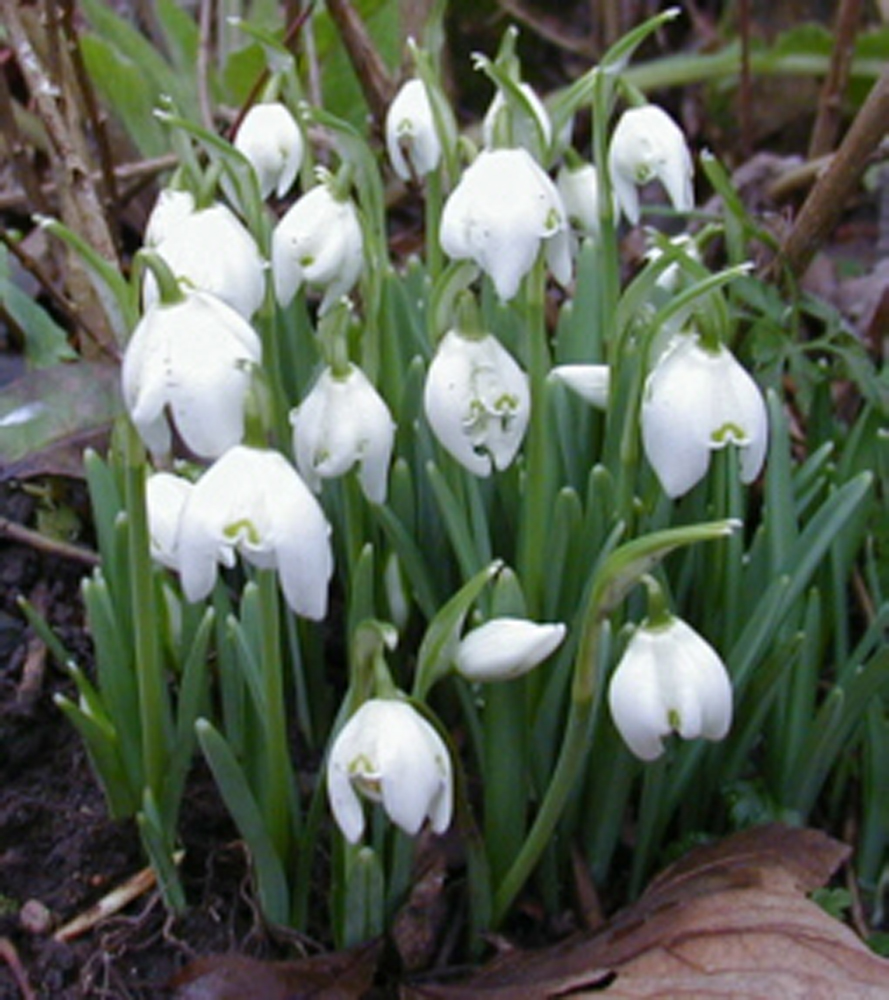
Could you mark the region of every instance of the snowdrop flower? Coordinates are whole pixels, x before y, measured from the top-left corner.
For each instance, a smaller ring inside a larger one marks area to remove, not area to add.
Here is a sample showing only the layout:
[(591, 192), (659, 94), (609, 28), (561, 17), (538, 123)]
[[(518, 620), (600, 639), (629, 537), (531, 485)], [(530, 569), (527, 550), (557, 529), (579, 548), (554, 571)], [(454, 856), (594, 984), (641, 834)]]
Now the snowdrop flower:
[(153, 559), (167, 568), (178, 571), (178, 533), (183, 507), (193, 488), (193, 484), (189, 480), (169, 472), (161, 471), (150, 475), (145, 481), (145, 498), (149, 532), (150, 552)]
[(322, 313), (340, 298), (349, 292), (357, 281), (363, 266), (363, 237), (356, 207), (350, 199), (337, 197), (327, 182), (322, 182), (298, 199), (282, 218), (274, 230), (272, 240), (272, 264), (275, 294), (280, 306), (287, 307), (303, 284), (325, 290), (320, 309)]
[(365, 818), (358, 792), (371, 801), (381, 803), (392, 822), (412, 836), (417, 834), (427, 817), (434, 833), (443, 833), (450, 825), (453, 808), (452, 764), (446, 746), (434, 727), (405, 701), (375, 698), (365, 702), (346, 723), (334, 741), (327, 767), (327, 788), (333, 815), (345, 838), (356, 844), (364, 832)]
[(359, 479), (365, 495), (372, 503), (384, 503), (386, 497), (388, 468), (394, 442), (395, 425), (386, 404), (361, 370), (352, 364), (345, 375), (336, 375), (331, 368), (325, 368), (302, 404), (291, 412), (290, 418), (293, 429), (293, 444), (297, 467), (309, 486), (317, 492), (321, 485), (321, 479), (342, 476), (355, 464), (359, 464)]
[(195, 212), (195, 199), (190, 191), (164, 187), (160, 192), (148, 218), (143, 236), (144, 246), (151, 248), (156, 247), (169, 233), (180, 222)]
[(234, 147), (246, 157), (256, 172), (262, 198), (266, 198), (274, 191), (278, 198), (282, 198), (292, 187), (302, 162), (304, 147), (302, 132), (289, 110), (279, 102), (254, 104), (244, 116), (234, 140)]
[[(154, 248), (183, 286), (213, 293), (231, 306), (246, 319), (250, 318), (261, 305), (265, 292), (265, 266), (254, 239), (230, 209), (220, 203), (179, 217), (168, 224), (161, 223), (162, 237)], [(155, 277), (148, 271), (143, 284), (143, 306), (148, 310), (159, 298)]]
[(655, 105), (647, 105), (626, 110), (619, 120), (612, 136), (609, 152), (609, 169), (616, 200), (629, 222), (636, 225), (640, 215), (637, 187), (656, 179), (662, 183), (674, 207), (681, 212), (691, 210), (694, 202), (692, 181), (693, 171), (691, 156), (681, 129), (663, 109)]
[(548, 377), (563, 384), (591, 405), (601, 410), (607, 409), (610, 390), (610, 367), (605, 364), (567, 364), (554, 367), (550, 372)]
[(521, 281), (534, 264), (543, 245), (548, 264), (557, 281), (564, 285), (571, 280), (571, 257), (565, 209), (554, 183), (525, 149), (484, 150), (465, 171), (459, 183), (446, 202), (441, 217), (440, 240), (443, 249), (452, 259), (471, 259), (491, 277), (501, 299), (507, 301), (515, 297)]
[(502, 471), (511, 464), (523, 439), (530, 415), (530, 393), (527, 376), (494, 336), (487, 333), (477, 337), (466, 336), (452, 329), (442, 339), (428, 371), (424, 393), (424, 407), (429, 424), (440, 443), (458, 462), (477, 476), (485, 477), (495, 468)]
[(158, 302), (148, 308), (137, 325), (126, 348), (122, 365), (122, 392), (127, 411), (148, 449), (156, 456), (170, 453), (171, 434), (166, 414), (167, 408), (185, 445), (200, 458), (215, 458), (243, 438), (245, 404), (254, 366), (261, 362), (261, 345), (258, 335), (241, 315), (216, 296), (198, 291), (188, 291), (180, 301), (168, 304)]
[(565, 638), (566, 626), (560, 623), (540, 624), (519, 618), (503, 617), (493, 619), (468, 632), (459, 643), (455, 661), (456, 670), (470, 681), (484, 682), (512, 679), (525, 674), (549, 657)]
[(670, 616), (665, 623), (654, 626), (644, 622), (631, 638), (610, 682), (608, 694), (610, 710), (617, 729), (633, 754), (646, 762), (662, 755), (664, 738), (674, 730), (684, 739), (705, 738), (716, 741), (723, 739), (729, 730), (732, 714), (732, 692), (729, 677), (719, 656), (705, 640), (681, 619)]
[(287, 604), (296, 614), (320, 621), (326, 614), (329, 582), (333, 567), (329, 525), (318, 502), (290, 463), (279, 452), (238, 445), (225, 452), (196, 482), (182, 509), (178, 538), (178, 561), (183, 592), (191, 603), (207, 598), (215, 583), (219, 564), (234, 566), (236, 552), (259, 569), (276, 569)]
[(388, 110), (385, 125), (385, 133), (388, 155), (394, 171), (402, 179), (408, 182), (413, 176), (423, 177), (437, 168), (442, 156), (442, 149), (435, 126), (431, 105), (425, 86), (421, 80), (413, 79), (406, 82), (397, 93)]
[[(552, 137), (552, 127), (548, 112), (537, 94), (529, 84), (523, 82), (518, 85), (533, 114), (544, 149), (548, 148)], [(482, 133), (484, 145), (489, 148), (497, 147), (498, 119), (501, 115), (510, 114), (509, 106), (499, 87), (482, 121)], [(509, 144), (531, 150), (539, 146), (539, 141), (534, 133), (536, 125), (523, 115), (512, 122), (512, 133)]]
[(576, 166), (565, 163), (560, 169), (556, 179), (556, 185), (563, 202), (568, 221), (572, 231), (576, 236), (597, 239), (600, 233), (599, 212), (599, 183), (598, 172), (592, 164), (586, 163)]
[(754, 481), (762, 468), (768, 443), (768, 418), (764, 399), (755, 382), (727, 348), (721, 345), (715, 349), (703, 346), (696, 334), (682, 334), (675, 337), (648, 376), (643, 395), (641, 419), (644, 450), (666, 493), (677, 498), (692, 489), (707, 473), (711, 451), (732, 443), (739, 446), (742, 482)]

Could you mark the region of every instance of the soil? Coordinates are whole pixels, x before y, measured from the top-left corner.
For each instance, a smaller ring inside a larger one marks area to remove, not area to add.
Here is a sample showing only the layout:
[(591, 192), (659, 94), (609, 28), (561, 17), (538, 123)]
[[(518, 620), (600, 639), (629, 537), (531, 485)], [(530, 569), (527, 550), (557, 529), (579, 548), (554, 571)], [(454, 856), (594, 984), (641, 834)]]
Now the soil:
[[(196, 767), (185, 799), (182, 827), (185, 856), (181, 872), (191, 906), (183, 917), (169, 917), (156, 891), (149, 891), (96, 930), (65, 943), (56, 940), (53, 932), (145, 866), (133, 823), (111, 821), (79, 737), (52, 701), (57, 692), (73, 696), (73, 684), (24, 625), (16, 601), (22, 595), (41, 608), (57, 634), (82, 664), (89, 660), (79, 589), (84, 567), (5, 540), (0, 546), (0, 895), (0, 1000), (18, 1000), (29, 995), (48, 1000), (83, 998), (160, 998), (171, 996), (170, 978), (197, 955), (232, 951), (264, 957), (280, 951), (259, 923), (252, 902), (245, 856), (208, 774)], [(8, 483), (0, 489), (0, 516), (27, 525), (37, 502), (20, 488)], [(28, 985), (16, 981), (16, 966)]]

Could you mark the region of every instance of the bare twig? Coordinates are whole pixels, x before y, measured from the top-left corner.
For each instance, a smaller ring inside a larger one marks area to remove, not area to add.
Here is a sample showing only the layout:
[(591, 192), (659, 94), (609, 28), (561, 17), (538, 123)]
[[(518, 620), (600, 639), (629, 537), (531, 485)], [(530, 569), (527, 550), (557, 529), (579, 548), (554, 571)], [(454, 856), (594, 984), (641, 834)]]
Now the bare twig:
[(215, 0), (201, 0), (199, 15), (199, 42), (197, 60), (197, 85), (202, 122), (205, 127), (211, 130), (215, 130), (215, 124), (209, 90), (209, 68), (211, 60), (211, 54)]
[[(113, 219), (118, 217), (118, 195), (114, 170), (114, 160), (109, 141), (106, 127), (107, 119), (100, 111), (92, 82), (86, 69), (81, 50), (79, 37), (74, 22), (75, 7), (74, 0), (64, 0), (59, 6), (61, 10), (60, 20), (68, 54), (78, 88), (95, 141), (98, 154), (102, 185), (102, 193), (105, 203), (107, 217)], [(112, 231), (111, 236), (115, 239), (116, 233)]]
[(5, 73), (0, 72), (0, 128), (9, 152), (9, 158), (17, 180), (22, 187), (32, 210), (48, 214), (48, 206), (34, 169), (34, 165), (18, 124), (12, 97), (9, 92)]
[(0, 240), (16, 258), (24, 270), (34, 278), (52, 301), (56, 308), (74, 324), (79, 324), (96, 343), (102, 343), (101, 339), (90, 327), (89, 322), (80, 312), (77, 306), (58, 290), (56, 284), (36, 259), (23, 248), (20, 242), (12, 238), (6, 230), (0, 229)]
[[(498, 0), (498, 6), (513, 19), (531, 28), (536, 35), (564, 51), (588, 60), (594, 59), (597, 54), (597, 47), (591, 38), (582, 36), (577, 30), (571, 30), (570, 23), (566, 23), (564, 16), (555, 16), (538, 8), (531, 9), (519, 0)], [(604, 25), (602, 34), (607, 37), (610, 32), (610, 26)], [(602, 15), (604, 19), (611, 6), (606, 4)]]
[(375, 122), (381, 125), (385, 118), (386, 112), (395, 92), (395, 84), (364, 24), (349, 0), (328, 0), (327, 9), (336, 26), (362, 87), (363, 92)]
[[(60, 197), (62, 220), (73, 230), (79, 234), (99, 253), (110, 261), (118, 261), (116, 248), (91, 169), (87, 142), (76, 103), (66, 91), (69, 80), (58, 65), (55, 74), (38, 53), (37, 38), (44, 30), (35, 19), (33, 10), (12, 0), (0, 0), (0, 15), (36, 111), (45, 127), (51, 153), (51, 163)], [(67, 257), (69, 286), (72, 296), (79, 300), (81, 312), (92, 316), (91, 329), (100, 339), (98, 344), (85, 339), (85, 353), (114, 345), (113, 329), (93, 290), (83, 264), (70, 252)]]
[(58, 557), (79, 562), (88, 566), (97, 566), (101, 562), (98, 554), (93, 551), (77, 545), (53, 539), (49, 537), (3, 517), (0, 517), (0, 536), (5, 536), (15, 541), (29, 546), (39, 551)]
[[(57, 930), (54, 936), (57, 941), (68, 942), (89, 931), (121, 910), (134, 900), (155, 887), (157, 880), (154, 870), (148, 867), (141, 870), (124, 883), (113, 890), (88, 909)], [(174, 863), (178, 865), (184, 856), (184, 852), (179, 851), (174, 854)]]
[[(266, 66), (258, 77), (234, 120), (228, 130), (228, 138), (232, 138), (236, 135), (244, 116), (257, 100), (269, 80), (269, 70)], [(312, 13), (316, 0), (307, 0), (300, 13), (288, 26), (282, 43), (288, 50), (292, 47)]]
[(782, 246), (782, 256), (785, 266), (798, 277), (803, 275), (817, 252), (838, 221), (850, 195), (859, 182), (874, 152), (889, 129), (889, 68), (886, 68), (876, 82), (827, 168), (812, 188)]
[(12, 942), (6, 937), (1, 937), (0, 942), (0, 956), (9, 967), (21, 993), (23, 1000), (36, 1000), (36, 996), (29, 982), (27, 974), (16, 949)]
[(739, 89), (739, 109), (741, 144), (742, 153), (745, 159), (751, 155), (753, 144), (752, 109), (752, 78), (750, 60), (751, 32), (751, 19), (750, 0), (740, 0), (738, 7), (741, 50), (740, 82)]
[[(140, 184), (176, 167), (179, 162), (175, 154), (166, 154), (157, 157), (119, 165), (113, 169), (118, 182), (135, 183)], [(40, 201), (35, 202), (28, 191), (23, 189), (8, 191), (0, 194), (0, 210), (24, 210), (30, 212), (37, 208), (44, 214), (52, 216), (56, 213), (49, 201), (57, 194), (56, 184), (50, 182), (39, 186)], [(121, 203), (126, 204), (130, 193), (128, 188), (121, 195)]]
[(828, 153), (833, 149), (840, 128), (842, 99), (846, 89), (854, 56), (854, 48), (859, 26), (862, 5), (860, 0), (841, 0), (834, 28), (834, 40), (829, 71), (824, 81), (819, 97), (817, 115), (810, 141), (808, 156), (813, 159)]

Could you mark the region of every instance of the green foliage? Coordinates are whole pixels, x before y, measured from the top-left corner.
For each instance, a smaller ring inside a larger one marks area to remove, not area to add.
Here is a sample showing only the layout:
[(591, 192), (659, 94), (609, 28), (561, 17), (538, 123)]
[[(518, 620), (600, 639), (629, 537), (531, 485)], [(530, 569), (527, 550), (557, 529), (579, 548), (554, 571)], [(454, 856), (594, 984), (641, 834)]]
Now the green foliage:
[[(804, 823), (815, 814), (836, 825), (853, 791), (860, 790), (865, 877), (873, 882), (887, 853), (884, 769), (889, 678), (885, 500), (889, 486), (887, 380), (840, 315), (823, 301), (751, 273), (750, 250), (776, 241), (743, 204), (721, 163), (706, 153), (700, 164), (721, 206), (694, 229), (695, 255), (661, 237), (659, 251), (624, 285), (607, 169), (609, 140), (619, 99), (641, 100), (638, 86), (736, 72), (736, 52), (704, 65), (627, 67), (636, 47), (674, 12), (651, 19), (618, 43), (599, 66), (552, 100), (559, 123), (591, 107), (594, 155), (602, 172), (601, 234), (578, 248), (574, 286), (548, 301), (541, 253), (514, 300), (504, 304), (475, 263), (442, 264), (438, 250), (396, 267), (388, 241), (384, 178), (367, 134), (364, 105), (326, 10), (312, 17), (325, 107), (295, 106), (311, 143), (319, 137), (330, 172), (360, 210), (366, 262), (355, 309), (343, 322), (341, 345), (379, 388), (398, 426), (386, 503), (367, 502), (352, 472), (320, 487), (336, 550), (336, 623), (329, 633), (298, 619), (281, 603), (273, 570), (230, 567), (207, 603), (186, 601), (173, 574), (150, 565), (144, 478), (147, 465), (128, 426), (107, 464), (91, 456), (88, 471), (103, 566), (83, 587), (98, 661), (95, 680), (70, 666), (79, 697), (61, 704), (81, 733), (115, 815), (138, 815), (146, 850), (180, 906), (175, 874), (176, 819), (195, 736), (252, 857), (260, 904), (270, 921), (308, 927), (312, 862), (331, 830), (325, 818), (323, 749), (362, 700), (410, 691), (414, 706), (459, 743), (456, 815), (469, 860), (474, 931), (502, 921), (537, 872), (548, 909), (561, 910), (572, 843), (602, 885), (638, 891), (672, 844), (775, 818)], [(196, 44), (193, 25), (172, 2), (157, 7), (168, 53), (162, 56), (101, 3), (84, 5), (94, 31), (83, 44), (91, 73), (143, 152), (175, 149), (189, 166), (189, 181), (233, 202), (265, 252), (273, 223), (246, 157), (198, 120), (195, 86), (183, 78)], [(671, 331), (693, 330), (729, 348), (752, 369), (767, 399), (770, 456), (757, 483), (742, 484), (736, 444), (710, 455), (709, 473), (681, 498), (668, 498), (645, 457), (639, 422), (649, 374)], [(631, 630), (644, 614), (639, 582), (652, 575), (673, 609), (721, 652), (734, 689), (734, 726), (721, 743), (670, 740), (663, 758), (646, 767), (631, 758), (613, 723), (605, 694)], [(511, 466), (482, 479), (469, 473), (437, 439), (424, 415), (424, 386), (440, 337), (477, 303), (478, 323), (511, 351), (527, 372), (532, 402), (524, 450)], [(408, 884), (412, 846), (376, 806), (366, 845), (349, 846), (333, 832), (330, 933), (345, 945), (381, 931)], [(270, 445), (288, 452), (289, 410), (303, 401), (323, 358), (324, 327), (309, 290), (283, 311), (268, 297), (255, 319), (276, 382), (265, 416)], [(569, 637), (544, 667), (492, 690), (469, 683), (451, 669), (466, 629), (503, 614), (565, 623)], [(261, 22), (227, 37), (211, 86), (242, 99), (264, 66), (282, 62), (279, 25)], [(825, 65), (824, 33), (805, 27), (756, 55), (758, 72)], [(550, 376), (553, 356), (560, 362), (611, 366), (606, 411), (590, 410)], [(357, 4), (389, 65), (400, 60), (396, 3)], [(481, 63), (515, 115), (529, 115), (509, 41), (496, 61)], [(426, 182), (427, 232), (436, 233), (443, 199), (456, 181), (457, 143)], [(136, 321), (133, 289), (95, 258), (90, 265), (126, 329)], [(295, 736), (313, 751), (304, 782), (290, 753)], [(841, 384), (860, 405), (838, 420), (832, 402)], [(286, 96), (301, 101), (300, 80), (289, 79)], [(430, 79), (436, 63), (419, 54), (418, 64)], [(668, 269), (679, 276), (677, 288), (664, 288)], [(560, 315), (551, 325), (545, 308), (555, 302)]]

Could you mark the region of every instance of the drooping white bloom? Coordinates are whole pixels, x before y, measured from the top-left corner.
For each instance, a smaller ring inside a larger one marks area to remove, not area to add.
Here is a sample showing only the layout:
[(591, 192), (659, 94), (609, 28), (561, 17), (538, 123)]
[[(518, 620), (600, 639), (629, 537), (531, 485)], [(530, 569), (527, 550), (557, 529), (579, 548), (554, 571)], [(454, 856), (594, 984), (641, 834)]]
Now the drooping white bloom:
[(729, 730), (732, 716), (732, 693), (730, 681), (724, 665), (715, 650), (696, 632), (679, 618), (671, 617), (666, 624), (651, 627), (644, 622), (632, 636), (610, 682), (608, 694), (610, 710), (616, 727), (634, 755), (646, 761), (655, 760), (663, 751), (663, 739), (675, 730), (683, 739), (705, 738), (714, 741), (723, 739)]
[(507, 301), (514, 297), (521, 281), (531, 268), (543, 247), (553, 276), (563, 285), (570, 281), (572, 267), (566, 215), (561, 199), (553, 182), (525, 149), (483, 150), (467, 169), (445, 204), (441, 218), (440, 241), (443, 249), (451, 258), (474, 260), (491, 278), (501, 299)]
[(530, 393), (527, 376), (494, 336), (468, 337), (452, 329), (442, 338), (427, 374), (424, 395), (424, 407), (429, 424), (442, 446), (469, 471), (481, 477), (489, 475), (492, 469), (503, 470), (511, 464), (522, 442), (530, 414)]
[(236, 552), (259, 569), (276, 569), (287, 604), (296, 614), (320, 621), (326, 614), (329, 582), (333, 568), (329, 526), (323, 511), (295, 469), (279, 452), (239, 445), (226, 451), (196, 482), (182, 510), (178, 540), (179, 571), (183, 590), (189, 601), (196, 602), (208, 596), (214, 586), (219, 564), (234, 566)]
[(386, 497), (388, 468), (394, 442), (395, 425), (388, 408), (372, 384), (358, 367), (351, 365), (344, 376), (335, 375), (329, 367), (325, 368), (300, 406), (291, 412), (290, 418), (293, 429), (293, 444), (297, 467), (309, 486), (318, 492), (322, 479), (341, 476), (357, 463), (359, 467), (359, 479), (365, 495), (372, 503), (384, 503)]
[(304, 140), (299, 126), (286, 106), (278, 102), (254, 104), (245, 115), (235, 136), (234, 145), (250, 162), (256, 172), (262, 198), (266, 198), (274, 191), (278, 198), (282, 198), (291, 188), (295, 180), (303, 158)]
[(406, 82), (399, 90), (388, 109), (385, 125), (385, 132), (388, 155), (394, 171), (404, 181), (410, 180), (412, 176), (423, 177), (437, 168), (442, 156), (442, 149), (435, 126), (431, 105), (425, 86), (421, 80), (413, 79)]
[(566, 364), (552, 368), (548, 377), (562, 383), (588, 403), (600, 410), (607, 409), (611, 384), (610, 367), (606, 364)]
[(577, 237), (586, 237), (594, 240), (598, 238), (600, 232), (599, 179), (596, 167), (589, 163), (585, 163), (578, 166), (564, 164), (557, 173), (556, 184), (564, 205), (568, 221), (572, 231)]
[(675, 337), (648, 376), (643, 395), (641, 419), (644, 450), (666, 493), (674, 498), (689, 491), (707, 473), (711, 451), (733, 444), (739, 446), (742, 482), (754, 481), (762, 468), (768, 444), (768, 419), (765, 401), (756, 383), (728, 349), (720, 345), (717, 350), (703, 347), (696, 334), (682, 334)]
[(178, 532), (183, 508), (193, 488), (193, 484), (187, 479), (166, 471), (152, 473), (145, 481), (145, 498), (148, 523), (150, 550), (152, 558), (169, 569), (178, 570), (179, 566), (178, 553)]
[(122, 393), (127, 410), (142, 439), (153, 454), (162, 456), (171, 450), (171, 438), (167, 410), (187, 447), (201, 458), (215, 458), (243, 438), (245, 404), (252, 377), (252, 368), (261, 361), (261, 344), (257, 333), (240, 314), (214, 295), (199, 291), (188, 291), (182, 300), (171, 304), (155, 303), (146, 310), (127, 344), (122, 365)]
[(381, 803), (392, 822), (410, 835), (416, 835), (428, 817), (433, 832), (442, 833), (450, 826), (453, 809), (453, 788), (452, 765), (447, 748), (434, 727), (405, 701), (377, 698), (365, 702), (346, 723), (334, 741), (327, 767), (327, 789), (334, 818), (347, 840), (356, 844), (364, 832), (365, 818), (358, 792), (373, 802)]
[(629, 222), (635, 225), (639, 219), (639, 200), (637, 187), (656, 179), (662, 183), (674, 207), (680, 211), (689, 211), (693, 206), (693, 165), (684, 134), (674, 120), (660, 107), (650, 104), (624, 111), (612, 135), (609, 151), (609, 169), (616, 200)]
[[(532, 87), (527, 82), (521, 82), (519, 87), (532, 112), (545, 148), (549, 146), (552, 136), (552, 127), (549, 115), (543, 103)], [(491, 148), (496, 147), (498, 117), (509, 113), (506, 99), (499, 87), (482, 121), (482, 133), (485, 146)], [(533, 134), (535, 124), (523, 116), (512, 121), (511, 145), (531, 150), (538, 146), (538, 141)]]
[(356, 207), (351, 200), (338, 198), (326, 183), (320, 183), (297, 200), (280, 220), (272, 235), (272, 264), (275, 294), (280, 306), (287, 307), (303, 284), (325, 290), (320, 309), (322, 313), (341, 297), (349, 292), (357, 281), (363, 266), (363, 237)]
[[(250, 319), (262, 302), (265, 292), (265, 266), (253, 237), (229, 208), (220, 203), (185, 215), (161, 227), (164, 235), (154, 247), (183, 287), (210, 292), (229, 304), (246, 319)], [(147, 271), (143, 285), (143, 305), (147, 310), (159, 297), (154, 274)]]
[(146, 247), (153, 248), (163, 240), (177, 224), (195, 212), (195, 199), (190, 191), (164, 187), (160, 192), (148, 217), (143, 236), (143, 242)]
[(455, 660), (456, 670), (469, 680), (481, 682), (507, 680), (523, 675), (548, 658), (565, 638), (566, 626), (561, 623), (540, 624), (520, 618), (502, 617), (490, 620), (467, 633), (460, 641)]

